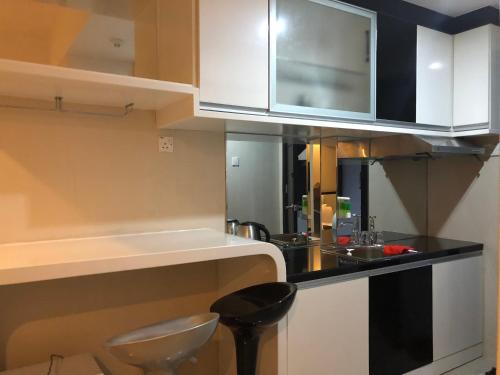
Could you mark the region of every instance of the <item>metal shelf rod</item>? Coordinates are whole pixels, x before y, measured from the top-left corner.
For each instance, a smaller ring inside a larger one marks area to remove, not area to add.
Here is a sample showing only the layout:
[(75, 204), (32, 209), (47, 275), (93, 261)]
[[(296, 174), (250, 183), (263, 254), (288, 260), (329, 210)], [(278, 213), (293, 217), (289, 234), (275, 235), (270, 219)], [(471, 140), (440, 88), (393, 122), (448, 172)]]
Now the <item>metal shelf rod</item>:
[(121, 113), (92, 112), (88, 111), (65, 109), (63, 105), (63, 97), (57, 96), (54, 99), (54, 106), (51, 108), (46, 108), (34, 107), (18, 105), (0, 104), (0, 108), (27, 110), (45, 111), (52, 112), (68, 113), (86, 115), (94, 116), (117, 117), (124, 117), (133, 111), (134, 107), (134, 103), (130, 103), (124, 106)]

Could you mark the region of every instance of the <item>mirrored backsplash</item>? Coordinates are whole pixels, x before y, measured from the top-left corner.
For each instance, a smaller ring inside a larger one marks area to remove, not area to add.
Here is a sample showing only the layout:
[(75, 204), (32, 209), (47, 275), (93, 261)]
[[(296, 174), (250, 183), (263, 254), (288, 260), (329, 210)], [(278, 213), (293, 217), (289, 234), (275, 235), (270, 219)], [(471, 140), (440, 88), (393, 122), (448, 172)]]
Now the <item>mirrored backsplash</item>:
[(324, 244), (336, 242), (338, 236), (348, 236), (352, 234), (355, 217), (360, 221), (361, 230), (367, 230), (370, 216), (375, 217), (375, 230), (396, 232), (408, 234), (427, 234), (427, 185), (428, 159), (415, 160), (409, 159), (376, 161), (365, 158), (359, 150), (356, 154), (345, 152), (346, 146), (354, 147), (356, 138), (331, 137), (312, 140), (275, 136), (227, 134), (226, 149), (227, 218), (244, 222), (256, 222), (264, 225), (275, 239), (290, 234), (306, 234), (313, 240), (321, 240)]
[(241, 222), (257, 222), (266, 226), (272, 234), (297, 233), (310, 231), (308, 207), (309, 207), (308, 197), (310, 176), (308, 168), (313, 151), (310, 145), (301, 141), (291, 140), (277, 136), (244, 135), (239, 134), (228, 134), (226, 142), (227, 219), (235, 219)]

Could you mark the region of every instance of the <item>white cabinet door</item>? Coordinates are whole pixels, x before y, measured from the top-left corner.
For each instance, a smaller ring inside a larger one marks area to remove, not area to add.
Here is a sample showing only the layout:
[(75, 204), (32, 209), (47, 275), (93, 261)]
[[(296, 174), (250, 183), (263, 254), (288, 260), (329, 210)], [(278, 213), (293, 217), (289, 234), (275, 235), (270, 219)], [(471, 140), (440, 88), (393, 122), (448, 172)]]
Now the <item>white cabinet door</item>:
[(500, 130), (500, 106), (496, 104), (500, 102), (500, 74), (497, 73), (500, 71), (500, 27), (496, 26), (490, 26), (492, 31), (491, 36), (491, 64), (490, 68), (492, 73), (490, 74), (491, 84), (491, 90), (490, 97), (491, 95), (490, 114), (490, 128), (493, 130)]
[(417, 83), (416, 122), (420, 124), (437, 125), (451, 127), (452, 123), (453, 105), (453, 36), (420, 26), (417, 26)]
[(482, 290), (482, 257), (478, 256), (469, 258), (433, 265), (433, 326), (434, 336), (433, 341), (435, 361), (468, 348), (483, 341), (482, 326), (483, 317)]
[(269, 9), (268, 0), (199, 0), (200, 78), (200, 102), (264, 109), (268, 109), (268, 56), (269, 42), (268, 31)]
[(455, 35), (454, 40), (454, 89), (453, 122), (455, 127), (488, 123), (490, 119), (489, 111), (490, 103), (490, 50), (491, 26), (487, 25)]
[(364, 375), (369, 373), (368, 355), (369, 332), (368, 309), (368, 278), (315, 287), (298, 291), (296, 300), (288, 316), (288, 375), (302, 375), (306, 374), (323, 375), (339, 374), (344, 375)]

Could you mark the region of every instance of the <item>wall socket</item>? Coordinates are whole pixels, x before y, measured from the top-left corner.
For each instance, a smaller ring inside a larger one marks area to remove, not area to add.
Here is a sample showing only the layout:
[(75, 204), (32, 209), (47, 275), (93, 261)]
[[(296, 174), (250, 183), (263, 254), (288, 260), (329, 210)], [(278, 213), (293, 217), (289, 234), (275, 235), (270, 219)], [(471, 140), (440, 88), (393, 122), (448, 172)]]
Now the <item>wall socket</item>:
[(167, 152), (172, 153), (174, 150), (174, 142), (173, 137), (167, 136), (160, 136), (159, 139), (159, 152)]

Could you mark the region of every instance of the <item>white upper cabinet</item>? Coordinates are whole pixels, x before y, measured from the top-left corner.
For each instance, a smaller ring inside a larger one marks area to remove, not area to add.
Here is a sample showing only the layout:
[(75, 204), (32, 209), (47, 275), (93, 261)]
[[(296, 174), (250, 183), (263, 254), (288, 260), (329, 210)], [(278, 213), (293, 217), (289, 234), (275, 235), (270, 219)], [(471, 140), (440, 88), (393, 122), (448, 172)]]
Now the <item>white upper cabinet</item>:
[(455, 127), (470, 126), (478, 126), (487, 124), (490, 120), (490, 106), (491, 94), (490, 87), (492, 34), (498, 32), (496, 27), (487, 25), (455, 35), (454, 46), (454, 85), (453, 124)]
[[(119, 107), (94, 114), (127, 115), (132, 108), (148, 110), (161, 110), (179, 101), (192, 101), (197, 92), (194, 86), (194, 26), (195, 0), (179, 0), (159, 1), (155, 0), (127, 1), (26, 1), (6, 0), (0, 2), (0, 83), (0, 96), (11, 97), (21, 100), (28, 98), (47, 102), (49, 109), (57, 96), (57, 107), (61, 109), (61, 103), (72, 103), (80, 106), (91, 105)], [(85, 112), (94, 112), (93, 108)]]
[(280, 113), (367, 120), (375, 120), (376, 13), (335, 1), (327, 0), (271, 0), (270, 75), (271, 111)]
[(268, 39), (269, 9), (267, 0), (199, 0), (199, 24), (200, 94), (200, 101), (204, 103), (262, 109), (268, 109), (268, 52), (269, 44)]
[(453, 109), (453, 36), (448, 34), (420, 26), (417, 26), (417, 76), (416, 81), (417, 85), (416, 114), (416, 122), (420, 124), (444, 126), (450, 127), (452, 123)]
[(162, 1), (152, 0), (130, 1), (26, 1), (6, 0), (0, 2), (0, 58), (60, 67), (169, 81), (189, 84), (193, 84), (194, 63), (193, 58), (194, 0), (176, 0)]

